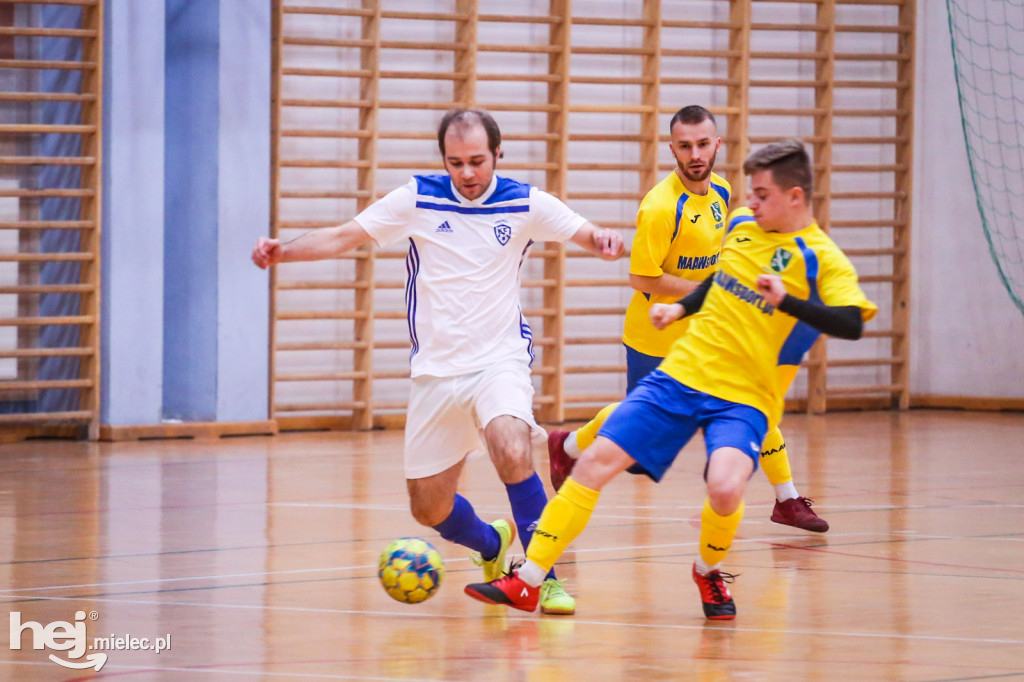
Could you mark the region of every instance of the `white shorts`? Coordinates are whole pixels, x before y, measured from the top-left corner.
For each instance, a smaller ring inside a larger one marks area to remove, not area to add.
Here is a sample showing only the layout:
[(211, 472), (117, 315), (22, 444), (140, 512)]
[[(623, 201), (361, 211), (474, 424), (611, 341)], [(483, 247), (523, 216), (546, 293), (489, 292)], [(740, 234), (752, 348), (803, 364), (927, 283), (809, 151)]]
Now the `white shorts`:
[(532, 410), (534, 392), (529, 367), (520, 362), (511, 361), (500, 363), (483, 371), (452, 377), (421, 376), (413, 379), (405, 432), (404, 466), (407, 479), (425, 478), (449, 469), (474, 450), (487, 450), (483, 430), (494, 417), (509, 415), (521, 419), (531, 427), (531, 439), (537, 443), (546, 442), (547, 434), (536, 422)]

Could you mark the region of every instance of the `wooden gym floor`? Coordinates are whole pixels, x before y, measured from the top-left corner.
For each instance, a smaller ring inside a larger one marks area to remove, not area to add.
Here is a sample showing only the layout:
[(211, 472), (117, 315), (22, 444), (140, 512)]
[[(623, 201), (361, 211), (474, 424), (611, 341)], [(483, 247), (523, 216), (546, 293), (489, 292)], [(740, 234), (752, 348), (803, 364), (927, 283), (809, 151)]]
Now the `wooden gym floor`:
[[(23, 627), (20, 650), (11, 650), (8, 627), (0, 626), (0, 680), (177, 680), (298, 679), (597, 680), (1024, 680), (1024, 414), (915, 411), (907, 413), (841, 413), (812, 418), (789, 414), (784, 425), (799, 488), (833, 528), (819, 536), (770, 523), (771, 489), (760, 471), (750, 485), (745, 519), (726, 568), (741, 575), (733, 587), (739, 613), (735, 622), (706, 623), (690, 576), (702, 493), (703, 443), (691, 442), (661, 485), (624, 475), (604, 492), (590, 526), (566, 553), (560, 572), (579, 601), (576, 617), (547, 617), (483, 605), (462, 595), (462, 586), (481, 577), (463, 550), (416, 526), (408, 512), (401, 468), (401, 432), (290, 434), (210, 440), (167, 440), (101, 444), (61, 441), (31, 441), (0, 446), (0, 582), (4, 602)], [(393, 537), (420, 534), (438, 544), (449, 570), (439, 593), (427, 603), (411, 607), (389, 600), (375, 578), (377, 554)], [(169, 651), (111, 650), (101, 672), (66, 669), (50, 661), (48, 653), (69, 661), (74, 651), (32, 650), (31, 620), (41, 629), (59, 620), (84, 628), (90, 644), (95, 637), (170, 638)], [(507, 514), (507, 499), (487, 460), (469, 462), (462, 490), (485, 519)], [(537, 455), (546, 482), (546, 457)]]

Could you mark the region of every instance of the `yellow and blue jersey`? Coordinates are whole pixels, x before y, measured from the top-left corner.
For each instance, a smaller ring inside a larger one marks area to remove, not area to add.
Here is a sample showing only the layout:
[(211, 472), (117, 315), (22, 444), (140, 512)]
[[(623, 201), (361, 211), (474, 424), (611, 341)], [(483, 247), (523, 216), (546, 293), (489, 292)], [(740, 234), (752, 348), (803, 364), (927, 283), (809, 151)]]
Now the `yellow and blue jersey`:
[(757, 292), (756, 279), (760, 273), (780, 274), (787, 291), (794, 296), (831, 306), (858, 306), (865, 322), (873, 318), (878, 309), (862, 292), (854, 267), (835, 243), (815, 224), (793, 233), (765, 232), (758, 226), (749, 209), (739, 209), (729, 217), (729, 228), (714, 281), (699, 312), (691, 317), (687, 334), (676, 342), (659, 368), (687, 386), (720, 398), (754, 407), (766, 414), (770, 425), (777, 425), (781, 418), (785, 394), (797, 372), (802, 359), (820, 333), (811, 326), (775, 309)]
[[(732, 186), (720, 176), (712, 172), (709, 192), (703, 196), (690, 194), (676, 173), (672, 172), (648, 192), (638, 210), (636, 231), (631, 250), (630, 273), (654, 278), (666, 273), (700, 283), (717, 268)], [(679, 297), (651, 295), (636, 291), (627, 309), (624, 326), (623, 341), (625, 345), (641, 353), (657, 357), (666, 356), (674, 341), (682, 335), (689, 323), (685, 318), (659, 331), (650, 323), (648, 314), (652, 303), (672, 303)]]

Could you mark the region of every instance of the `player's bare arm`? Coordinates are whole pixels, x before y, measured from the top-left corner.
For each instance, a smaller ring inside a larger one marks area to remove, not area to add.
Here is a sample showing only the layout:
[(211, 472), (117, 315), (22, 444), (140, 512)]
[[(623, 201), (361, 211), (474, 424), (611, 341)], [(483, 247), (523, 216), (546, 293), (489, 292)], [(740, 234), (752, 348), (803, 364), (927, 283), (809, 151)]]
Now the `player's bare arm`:
[(677, 298), (682, 298), (697, 288), (700, 282), (690, 280), (668, 273), (663, 273), (658, 276), (651, 276), (637, 275), (631, 273), (629, 277), (630, 285), (633, 289), (647, 294), (673, 296)]
[(709, 275), (705, 280), (699, 283), (678, 302), (671, 304), (653, 304), (649, 312), (649, 317), (653, 326), (660, 330), (672, 323), (686, 316), (694, 314), (700, 310), (708, 291), (712, 285), (715, 275)]
[(621, 236), (617, 231), (606, 228), (599, 228), (588, 221), (578, 229), (571, 239), (575, 243), (594, 255), (604, 260), (614, 260), (620, 257), (624, 251), (624, 244)]
[(334, 258), (363, 244), (371, 239), (369, 235), (356, 221), (352, 220), (340, 226), (319, 229), (308, 232), (289, 242), (281, 243), (280, 240), (260, 237), (254, 246), (251, 259), (259, 268), (266, 269), (281, 262), (308, 261)]

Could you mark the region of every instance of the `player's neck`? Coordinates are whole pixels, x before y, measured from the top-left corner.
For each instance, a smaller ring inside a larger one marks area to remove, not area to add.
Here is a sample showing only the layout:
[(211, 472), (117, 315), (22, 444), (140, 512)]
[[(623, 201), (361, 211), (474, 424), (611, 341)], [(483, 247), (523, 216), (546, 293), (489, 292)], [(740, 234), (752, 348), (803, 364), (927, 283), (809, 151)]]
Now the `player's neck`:
[(809, 211), (802, 211), (798, 214), (789, 219), (772, 231), (779, 233), (785, 234), (798, 232), (814, 225), (816, 221)]
[(696, 196), (706, 196), (710, 190), (711, 178), (710, 172), (704, 181), (695, 181), (687, 178), (677, 166), (675, 173), (689, 194)]

